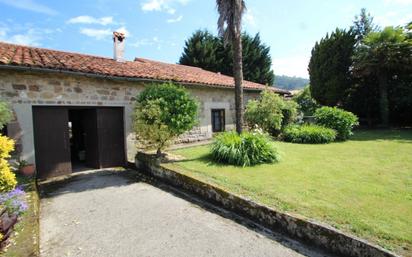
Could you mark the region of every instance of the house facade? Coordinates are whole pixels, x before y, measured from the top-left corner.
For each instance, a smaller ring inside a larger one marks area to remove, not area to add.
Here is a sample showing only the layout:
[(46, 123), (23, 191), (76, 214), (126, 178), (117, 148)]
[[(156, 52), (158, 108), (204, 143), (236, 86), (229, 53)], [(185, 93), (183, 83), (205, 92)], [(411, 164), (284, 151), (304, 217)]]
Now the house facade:
[[(16, 141), (16, 152), (20, 158), (36, 165), (38, 177), (43, 178), (67, 174), (83, 167), (100, 168), (123, 165), (128, 161), (133, 162), (136, 151), (135, 137), (132, 130), (132, 115), (135, 97), (146, 87), (156, 83), (171, 81), (185, 86), (199, 103), (199, 121), (197, 126), (177, 140), (181, 142), (190, 142), (210, 139), (215, 132), (232, 129), (234, 125), (234, 86), (233, 78), (193, 67), (174, 64), (169, 64), (137, 58), (133, 61), (123, 61), (121, 49), (125, 39), (114, 34), (115, 58), (109, 58), (8, 44), (0, 42), (0, 98), (10, 103), (14, 114), (14, 120), (8, 124), (5, 133)], [(245, 102), (258, 96), (265, 86), (250, 82), (244, 82)], [(289, 92), (272, 88), (281, 95)]]

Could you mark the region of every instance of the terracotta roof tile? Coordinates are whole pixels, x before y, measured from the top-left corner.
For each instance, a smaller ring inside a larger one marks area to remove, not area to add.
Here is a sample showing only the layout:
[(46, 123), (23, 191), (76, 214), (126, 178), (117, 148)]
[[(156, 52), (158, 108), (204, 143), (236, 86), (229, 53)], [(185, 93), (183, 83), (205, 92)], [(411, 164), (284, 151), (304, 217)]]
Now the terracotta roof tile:
[[(172, 81), (183, 83), (193, 83), (207, 86), (224, 87), (234, 87), (234, 81), (232, 77), (204, 70), (200, 68), (176, 64), (170, 64), (141, 58), (137, 58), (133, 61), (118, 62), (112, 59), (103, 57), (67, 52), (24, 46), (0, 42), (0, 65), (21, 66), (86, 73), (107, 76), (130, 78), (139, 78)], [(254, 82), (244, 81), (244, 89), (250, 89), (263, 90), (265, 86)], [(288, 94), (288, 91), (270, 87), (277, 92)]]

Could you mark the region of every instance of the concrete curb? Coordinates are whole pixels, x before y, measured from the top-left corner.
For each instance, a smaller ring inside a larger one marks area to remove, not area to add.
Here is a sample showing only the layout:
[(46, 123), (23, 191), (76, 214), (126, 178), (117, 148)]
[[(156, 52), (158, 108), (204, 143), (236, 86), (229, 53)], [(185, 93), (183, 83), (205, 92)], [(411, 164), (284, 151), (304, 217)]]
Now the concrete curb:
[(278, 211), (240, 196), (233, 194), (222, 189), (165, 167), (151, 155), (139, 152), (136, 156), (135, 164), (137, 168), (174, 186), (176, 186), (195, 194), (206, 200), (249, 219), (273, 231), (281, 231), (289, 235), (294, 238), (299, 239), (318, 246), (334, 253), (345, 256), (362, 257), (397, 257), (399, 256), (378, 246), (370, 243), (364, 240), (342, 232), (330, 226), (307, 220), (298, 216)]

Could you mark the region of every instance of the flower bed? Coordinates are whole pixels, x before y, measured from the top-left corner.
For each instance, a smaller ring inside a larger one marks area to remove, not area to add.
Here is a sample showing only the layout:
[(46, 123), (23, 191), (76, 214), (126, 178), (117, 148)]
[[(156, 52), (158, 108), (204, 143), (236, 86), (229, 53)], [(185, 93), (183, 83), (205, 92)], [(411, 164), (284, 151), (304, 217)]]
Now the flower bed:
[(23, 191), (21, 187), (18, 187), (13, 190), (5, 193), (0, 193), (0, 242), (0, 246), (2, 250), (8, 243), (10, 236), (13, 231), (14, 225), (19, 221), (19, 217), (27, 210), (28, 206), (26, 200), (26, 195), (24, 191)]

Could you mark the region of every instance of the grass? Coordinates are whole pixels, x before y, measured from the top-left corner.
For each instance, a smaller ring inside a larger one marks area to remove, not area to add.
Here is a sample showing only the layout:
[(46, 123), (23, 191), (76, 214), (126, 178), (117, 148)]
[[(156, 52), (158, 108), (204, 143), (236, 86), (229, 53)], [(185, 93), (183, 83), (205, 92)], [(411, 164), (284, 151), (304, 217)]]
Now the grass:
[(31, 256), (29, 257), (39, 256), (39, 210), (39, 197), (36, 188), (35, 184), (34, 179), (30, 179), (22, 177), (18, 177), (18, 184), (24, 185), (25, 191), (27, 195), (27, 199), (29, 208), (25, 214), (24, 213), (19, 222), (15, 225), (14, 232), (11, 237), (9, 246), (7, 246), (6, 251), (0, 254), (1, 256), (8, 257), (12, 257)]
[(318, 220), (376, 243), (386, 248), (407, 256), (412, 256), (412, 130), (378, 130), (374, 131), (357, 131), (350, 141), (321, 145), (306, 145), (281, 142), (274, 142), (281, 155), (281, 161), (277, 163), (244, 168), (213, 163), (209, 157), (209, 146), (201, 146), (177, 150), (173, 153), (184, 156), (187, 160), (164, 164), (186, 174), (283, 211), (298, 214), (314, 220)]

